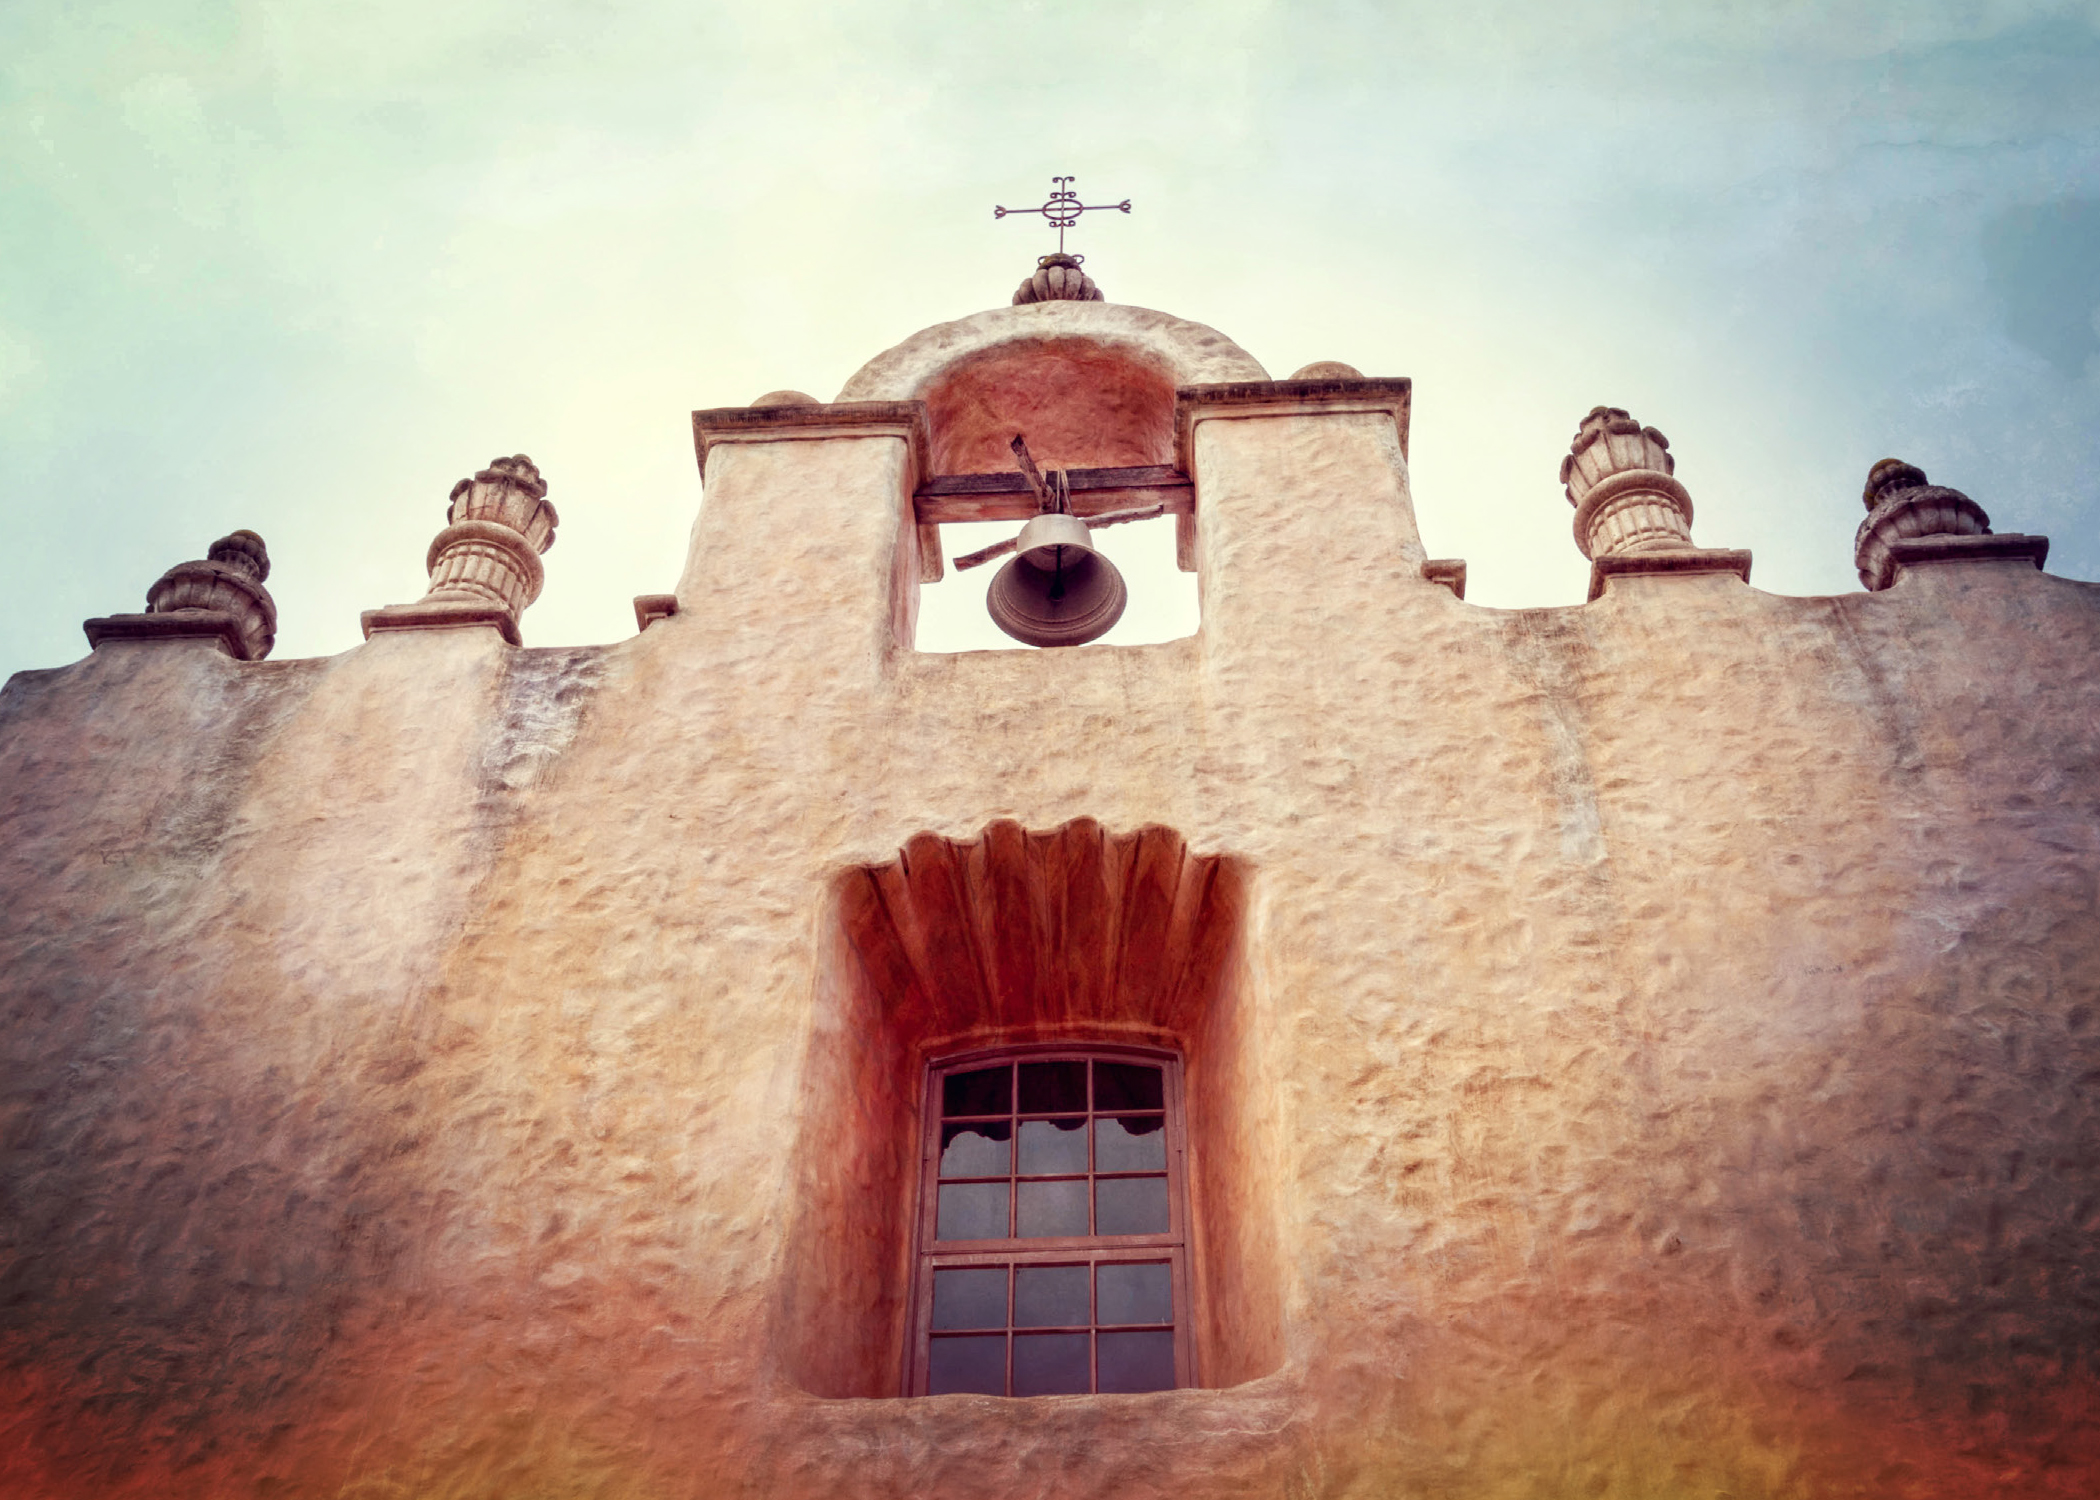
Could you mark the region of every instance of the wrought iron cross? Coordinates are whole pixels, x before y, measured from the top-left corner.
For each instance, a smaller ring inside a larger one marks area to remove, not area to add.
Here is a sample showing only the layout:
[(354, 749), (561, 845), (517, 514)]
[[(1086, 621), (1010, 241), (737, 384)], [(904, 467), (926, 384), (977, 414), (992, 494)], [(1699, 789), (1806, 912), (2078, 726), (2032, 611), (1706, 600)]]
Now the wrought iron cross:
[(1013, 209), (995, 205), (994, 219), (1002, 219), (1010, 214), (1041, 214), (1059, 233), (1058, 254), (1064, 254), (1064, 232), (1076, 223), (1085, 211), (1120, 211), (1128, 215), (1132, 206), (1129, 198), (1115, 205), (1083, 205), (1070, 185), (1077, 179), (1072, 176), (1053, 176), (1055, 187), (1047, 202), (1039, 208)]

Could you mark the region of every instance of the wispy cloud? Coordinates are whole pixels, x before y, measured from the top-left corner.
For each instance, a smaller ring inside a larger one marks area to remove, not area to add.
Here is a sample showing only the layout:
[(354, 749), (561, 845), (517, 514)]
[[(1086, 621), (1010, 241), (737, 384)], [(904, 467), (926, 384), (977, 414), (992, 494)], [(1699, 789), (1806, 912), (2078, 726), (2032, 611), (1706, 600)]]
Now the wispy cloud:
[(2100, 33), (2090, 4), (1831, 5), (953, 4), (248, 4), (138, 0), (0, 11), (0, 473), (22, 578), (0, 630), (0, 671), (72, 659), (82, 617), (135, 606), (153, 576), (238, 524), (271, 541), (285, 655), (347, 648), (361, 608), (413, 596), (449, 482), (498, 452), (529, 451), (548, 472), (565, 524), (527, 634), (536, 643), (615, 638), (632, 628), (626, 600), (672, 582), (699, 494), (682, 414), (786, 386), (829, 396), (861, 362), (920, 326), (1002, 302), (1042, 245), (989, 206), (1028, 198), (1057, 170), (1139, 205), (1081, 243), (1109, 295), (1216, 323), (1279, 374), (1318, 357), (1417, 378), (1416, 501), (1431, 550), (1471, 559), (1471, 598), (1498, 604), (1577, 601), (1585, 576), (1552, 475), (1577, 417), (1598, 400), (1627, 406), (1671, 435), (1708, 544), (1754, 547), (1760, 586), (1799, 593), (1845, 589), (1863, 471), (1891, 451), (1976, 494), (2004, 528), (2053, 532), (2053, 569), (2100, 575), (2094, 203), (2100, 203)]

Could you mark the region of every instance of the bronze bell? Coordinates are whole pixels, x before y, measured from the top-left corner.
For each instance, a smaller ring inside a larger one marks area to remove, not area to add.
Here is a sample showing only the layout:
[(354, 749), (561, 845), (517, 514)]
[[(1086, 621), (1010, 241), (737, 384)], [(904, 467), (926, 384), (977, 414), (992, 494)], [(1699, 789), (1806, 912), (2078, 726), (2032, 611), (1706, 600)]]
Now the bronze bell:
[(1046, 513), (1029, 520), (1015, 544), (1017, 555), (1003, 567), (990, 586), (986, 600), (992, 620), (1012, 638), (1041, 647), (1073, 646), (1091, 642), (1111, 629), (1121, 617), (1127, 601), (1127, 589), (1117, 568), (1096, 551), (1087, 523), (1070, 514)]

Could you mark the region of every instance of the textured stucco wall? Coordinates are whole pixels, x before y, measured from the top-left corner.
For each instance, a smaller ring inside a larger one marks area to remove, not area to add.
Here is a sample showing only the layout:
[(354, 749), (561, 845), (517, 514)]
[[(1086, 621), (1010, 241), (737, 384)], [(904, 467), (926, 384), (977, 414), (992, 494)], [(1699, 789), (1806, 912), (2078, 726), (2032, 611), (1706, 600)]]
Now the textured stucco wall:
[[(1380, 417), (1305, 414), (1206, 421), (1195, 428), (1204, 619), (1197, 637), (1156, 647), (919, 657), (896, 643), (910, 620), (906, 446), (885, 436), (741, 441), (715, 449), (677, 615), (614, 647), (512, 651), (489, 630), (385, 634), (333, 660), (237, 664), (202, 643), (116, 644), (1, 694), (0, 1495), (693, 1496), (2073, 1496), (2099, 1481), (2100, 1281), (2090, 1240), (2100, 1216), (2100, 589), (2003, 562), (1921, 566), (1884, 594), (1789, 600), (1716, 575), (1623, 578), (1583, 609), (1493, 612), (1425, 582), (1397, 438)], [(997, 819), (1047, 831), (1085, 817), (1119, 836), (1156, 824), (1245, 872), (1245, 916), (1214, 1026), (1245, 1116), (1229, 1152), (1273, 1175), (1232, 1228), (1248, 1265), (1273, 1257), (1274, 1346), (1239, 1356), (1254, 1381), (1138, 1398), (822, 1400), (794, 1377), (838, 1352), (800, 1346), (824, 1111), (908, 1112), (911, 1093), (842, 1101), (841, 1028), (882, 1019), (839, 923), (840, 881), (927, 833), (968, 842)]]

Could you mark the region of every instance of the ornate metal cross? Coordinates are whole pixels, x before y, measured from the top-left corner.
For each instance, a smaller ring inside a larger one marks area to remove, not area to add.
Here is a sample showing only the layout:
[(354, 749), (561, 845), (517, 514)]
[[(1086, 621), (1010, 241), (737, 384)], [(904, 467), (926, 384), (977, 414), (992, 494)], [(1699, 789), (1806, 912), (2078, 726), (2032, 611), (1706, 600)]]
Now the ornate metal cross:
[(1059, 233), (1058, 254), (1064, 254), (1064, 232), (1076, 223), (1085, 211), (1120, 211), (1128, 215), (1132, 206), (1129, 198), (1115, 205), (1084, 205), (1079, 200), (1079, 195), (1069, 187), (1077, 178), (1070, 176), (1053, 176), (1055, 187), (1047, 202), (1039, 208), (1013, 209), (995, 205), (994, 219), (1002, 219), (1010, 214), (1041, 214)]

